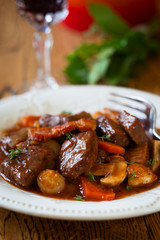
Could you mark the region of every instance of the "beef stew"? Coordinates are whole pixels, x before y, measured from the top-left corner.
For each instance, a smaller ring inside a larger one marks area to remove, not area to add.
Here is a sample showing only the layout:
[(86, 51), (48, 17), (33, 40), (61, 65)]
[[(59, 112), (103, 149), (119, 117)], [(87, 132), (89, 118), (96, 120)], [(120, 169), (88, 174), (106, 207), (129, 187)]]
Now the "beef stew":
[[(26, 116), (10, 129), (4, 131), (4, 135), (0, 140), (0, 173), (3, 178), (12, 184), (27, 191), (32, 191), (49, 197), (83, 201), (97, 201), (112, 200), (125, 197), (133, 194), (145, 191), (157, 186), (159, 183), (159, 164), (160, 160), (155, 155), (158, 151), (157, 146), (160, 146), (156, 141), (156, 151), (155, 150), (155, 140), (148, 137), (139, 119), (125, 111), (121, 113), (112, 112), (112, 110), (108, 110), (106, 116), (104, 112), (98, 112), (92, 115), (86, 112), (83, 112), (72, 115), (67, 113), (56, 115), (51, 115), (47, 114), (40, 116)], [(154, 167), (154, 157), (156, 160), (156, 167)], [(115, 118), (109, 118), (109, 114)]]

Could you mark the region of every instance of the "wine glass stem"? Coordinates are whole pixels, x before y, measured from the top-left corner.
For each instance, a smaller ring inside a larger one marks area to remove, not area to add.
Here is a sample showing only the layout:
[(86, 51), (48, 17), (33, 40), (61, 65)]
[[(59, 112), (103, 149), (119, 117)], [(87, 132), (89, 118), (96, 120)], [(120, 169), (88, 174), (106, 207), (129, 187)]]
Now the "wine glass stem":
[(36, 83), (35, 83), (37, 88), (50, 87), (54, 88), (55, 87), (58, 85), (55, 80), (55, 79), (51, 77), (50, 64), (50, 56), (51, 50), (53, 43), (53, 38), (51, 33), (45, 32), (37, 32), (34, 34), (33, 45), (34, 47), (36, 52), (37, 66), (37, 74)]

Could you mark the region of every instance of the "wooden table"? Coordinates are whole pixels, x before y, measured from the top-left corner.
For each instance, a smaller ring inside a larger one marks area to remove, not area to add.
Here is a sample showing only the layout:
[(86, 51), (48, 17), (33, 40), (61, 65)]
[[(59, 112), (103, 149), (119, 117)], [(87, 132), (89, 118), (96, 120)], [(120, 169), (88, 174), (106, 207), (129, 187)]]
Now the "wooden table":
[[(148, 216), (129, 219), (125, 220), (88, 222), (72, 221), (50, 220), (29, 216), (0, 208), (0, 240), (17, 240), (60, 239), (72, 239), (85, 240), (89, 239), (100, 240), (104, 239), (121, 240), (125, 239), (128, 240), (143, 240), (160, 239), (160, 213), (153, 214)], [(30, 83), (35, 76), (36, 72), (36, 65), (34, 55), (34, 51), (31, 44), (33, 32), (32, 28), (24, 21), (20, 18), (16, 12), (14, 4), (14, 0), (0, 0), (0, 68), (0, 89), (7, 85), (14, 87), (16, 89), (20, 89), (25, 86), (26, 82)], [(52, 28), (55, 38), (55, 44), (52, 53), (52, 73), (61, 84), (66, 84), (67, 82), (66, 78), (63, 73), (64, 66), (66, 65), (65, 56), (75, 48), (84, 38), (82, 35), (72, 31), (61, 25)], [(132, 80), (129, 85), (130, 87), (158, 94), (160, 94), (160, 56), (155, 60), (150, 60), (149, 63), (138, 77)]]

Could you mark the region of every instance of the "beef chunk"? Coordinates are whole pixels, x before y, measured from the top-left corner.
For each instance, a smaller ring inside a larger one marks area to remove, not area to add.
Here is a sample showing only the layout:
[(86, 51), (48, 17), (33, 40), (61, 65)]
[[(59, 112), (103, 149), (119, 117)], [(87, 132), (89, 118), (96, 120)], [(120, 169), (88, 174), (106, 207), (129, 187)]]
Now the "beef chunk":
[(21, 142), (25, 141), (27, 138), (28, 133), (28, 129), (27, 128), (23, 128), (19, 130), (15, 133), (9, 136), (3, 137), (0, 139), (0, 148), (2, 152), (6, 155), (8, 155), (8, 151), (13, 148), (16, 148), (16, 145), (20, 143)]
[(105, 116), (109, 118), (110, 119), (111, 119), (115, 122), (117, 122), (117, 117), (119, 114), (120, 113), (116, 111), (108, 108), (104, 108), (102, 112), (96, 112), (92, 115), (94, 119), (96, 119), (101, 116)]
[(4, 137), (0, 139), (0, 142), (2, 142), (2, 144), (8, 146), (9, 148), (13, 148), (16, 147), (16, 144), (19, 144), (17, 143), (22, 142), (26, 140), (28, 132), (28, 129), (27, 128), (23, 128), (19, 130), (15, 133), (9, 136)]
[(5, 178), (6, 178), (18, 185), (26, 187), (29, 186), (34, 183), (38, 174), (43, 170), (47, 168), (52, 168), (55, 166), (55, 162), (58, 157), (59, 153), (58, 152), (58, 148), (60, 149), (58, 142), (57, 144), (55, 140), (48, 142), (48, 146), (46, 142), (45, 145), (41, 144), (42, 145), (28, 145), (28, 143), (23, 143), (22, 146), (22, 152), (14, 158), (12, 160), (9, 156), (5, 158), (3, 162), (1, 162), (0, 166), (0, 170), (1, 174), (5, 176)]
[(125, 158), (127, 162), (133, 162), (143, 164), (147, 164), (147, 163), (149, 159), (149, 150), (148, 143), (146, 142), (139, 145), (136, 145), (132, 146), (127, 149), (125, 154)]
[(95, 162), (100, 163), (107, 163), (108, 162), (109, 154), (110, 153), (108, 153), (102, 149), (100, 148), (98, 148), (98, 154), (97, 161)]
[(82, 119), (92, 119), (92, 118), (91, 114), (84, 111), (81, 112), (73, 115), (71, 115), (67, 118), (69, 118), (69, 121), (76, 121)]
[(103, 135), (108, 135), (111, 139), (115, 143), (123, 147), (127, 146), (129, 143), (129, 139), (124, 130), (116, 123), (112, 120), (104, 116), (100, 116), (98, 119), (98, 124), (97, 128), (98, 134)]
[(124, 111), (119, 115), (118, 119), (120, 124), (131, 138), (136, 144), (140, 144), (148, 141), (148, 138), (143, 127), (142, 127), (141, 123), (139, 119), (132, 115), (131, 115), (125, 111)]
[(46, 114), (41, 116), (39, 120), (40, 126), (43, 127), (49, 127), (51, 128), (56, 126), (61, 125), (69, 121), (76, 121), (83, 118), (84, 119), (90, 119), (92, 118), (90, 114), (84, 111), (82, 112), (81, 112), (77, 114), (66, 116), (58, 115), (54, 115)]
[(70, 178), (75, 179), (83, 173), (90, 170), (97, 158), (98, 150), (98, 142), (96, 134), (94, 131), (88, 131), (86, 132), (80, 133), (74, 136), (69, 140), (65, 141), (62, 146), (59, 159), (59, 170), (63, 176)]
[(39, 120), (40, 126), (43, 127), (50, 127), (50, 128), (60, 125), (64, 124), (64, 123), (69, 121), (69, 118), (65, 116), (57, 115), (44, 114), (46, 115), (42, 115)]

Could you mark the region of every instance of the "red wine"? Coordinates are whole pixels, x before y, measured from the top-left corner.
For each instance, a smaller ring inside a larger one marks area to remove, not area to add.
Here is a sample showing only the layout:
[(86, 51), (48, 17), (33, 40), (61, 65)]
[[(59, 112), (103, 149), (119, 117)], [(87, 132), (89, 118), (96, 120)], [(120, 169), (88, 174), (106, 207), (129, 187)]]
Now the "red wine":
[(53, 24), (62, 20), (67, 16), (67, 9), (66, 11), (67, 0), (16, 0), (17, 7), (20, 14), (21, 15), (26, 18), (27, 21), (34, 26), (37, 30), (44, 31), (44, 32), (48, 30), (49, 27), (53, 25)]

